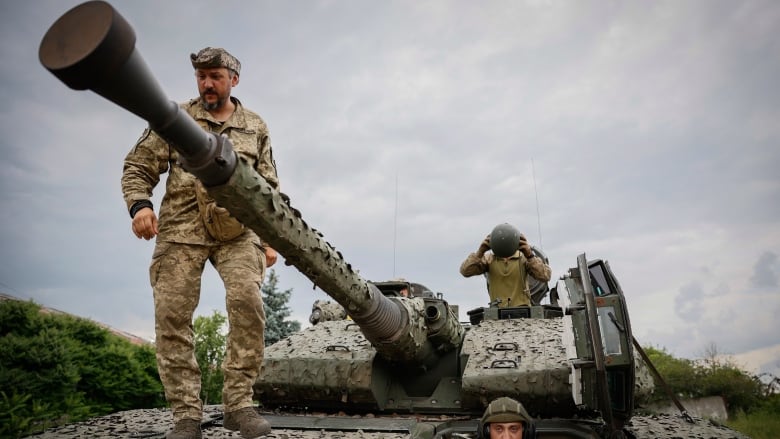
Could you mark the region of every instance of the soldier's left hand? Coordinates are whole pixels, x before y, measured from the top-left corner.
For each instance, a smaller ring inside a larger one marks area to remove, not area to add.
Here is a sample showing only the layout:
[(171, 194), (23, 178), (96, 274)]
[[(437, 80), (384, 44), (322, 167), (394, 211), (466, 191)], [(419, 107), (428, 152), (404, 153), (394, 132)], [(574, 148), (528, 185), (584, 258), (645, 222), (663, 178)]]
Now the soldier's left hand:
[(520, 234), (519, 243), (519, 248), (520, 250), (526, 258), (530, 258), (533, 254), (533, 251), (530, 245), (527, 241), (527, 240), (523, 234)]
[(277, 260), (278, 255), (276, 251), (272, 248), (270, 247), (266, 247), (265, 249), (266, 263), (266, 268), (269, 268), (275, 264)]

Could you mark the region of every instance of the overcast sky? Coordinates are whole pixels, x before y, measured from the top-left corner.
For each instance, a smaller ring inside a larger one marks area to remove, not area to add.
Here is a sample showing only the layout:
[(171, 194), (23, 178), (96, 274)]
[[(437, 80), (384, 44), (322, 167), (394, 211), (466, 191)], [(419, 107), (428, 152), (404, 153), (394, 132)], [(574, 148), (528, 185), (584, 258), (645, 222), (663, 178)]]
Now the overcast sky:
[[(780, 9), (776, 1), (549, 2), (545, 1), (282, 1), (223, 2), (127, 0), (112, 3), (137, 31), (137, 47), (171, 101), (183, 101), (197, 95), (189, 54), (207, 46), (227, 47), (244, 65), (235, 96), (263, 116), (269, 126), (282, 187), (310, 225), (318, 229), (367, 280), (401, 277), (425, 284), (465, 310), (487, 304), (484, 279), (460, 277), (459, 264), (497, 223), (511, 222), (549, 256), (555, 280), (576, 264), (577, 254), (608, 260), (625, 290), (635, 334), (642, 344), (663, 347), (679, 357), (696, 358), (712, 343), (753, 371), (780, 372)], [(49, 25), (79, 1), (0, 2), (0, 49), (2, 55), (0, 97), (0, 291), (95, 320), (153, 339), (153, 306), (147, 271), (154, 243), (135, 239), (120, 191), (121, 162), (147, 123), (93, 93), (68, 89), (38, 63), (38, 46)], [(313, 300), (327, 298), (296, 270), (277, 265), (281, 289), (291, 289), (294, 318), (306, 324)], [(207, 269), (198, 314), (224, 311), (224, 292), (215, 271)], [(157, 207), (164, 188), (155, 191)]]

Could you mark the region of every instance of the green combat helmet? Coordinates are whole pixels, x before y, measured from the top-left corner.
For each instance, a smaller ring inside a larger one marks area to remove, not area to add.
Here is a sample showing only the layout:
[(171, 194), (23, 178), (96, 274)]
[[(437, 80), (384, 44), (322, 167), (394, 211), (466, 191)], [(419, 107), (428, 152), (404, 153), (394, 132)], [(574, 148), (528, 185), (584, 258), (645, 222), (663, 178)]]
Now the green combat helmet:
[(480, 432), (481, 438), (486, 439), (490, 438), (489, 431), (489, 425), (492, 423), (500, 423), (521, 422), (523, 425), (523, 439), (535, 437), (535, 433), (532, 420), (530, 416), (520, 402), (508, 397), (501, 397), (492, 401), (488, 406), (480, 422)]
[(507, 223), (496, 225), (490, 235), (490, 245), (491, 249), (496, 256), (504, 258), (511, 257), (519, 248), (520, 233), (518, 229)]

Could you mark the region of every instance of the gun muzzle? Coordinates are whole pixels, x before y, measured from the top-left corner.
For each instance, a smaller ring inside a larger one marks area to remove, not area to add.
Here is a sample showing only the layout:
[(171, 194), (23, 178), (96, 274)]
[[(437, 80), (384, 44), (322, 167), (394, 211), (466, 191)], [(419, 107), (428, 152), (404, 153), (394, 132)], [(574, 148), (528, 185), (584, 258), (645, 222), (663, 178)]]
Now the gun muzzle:
[(183, 165), (207, 186), (214, 186), (227, 182), (236, 167), (236, 158), (231, 145), (227, 139), (205, 131), (185, 112), (174, 102), (167, 98), (135, 47), (136, 35), (130, 24), (109, 4), (103, 1), (90, 1), (74, 7), (58, 19), (49, 29), (43, 38), (39, 50), (39, 58), (43, 66), (69, 87), (78, 90), (89, 89), (144, 119), (156, 133), (171, 143), (181, 155)]

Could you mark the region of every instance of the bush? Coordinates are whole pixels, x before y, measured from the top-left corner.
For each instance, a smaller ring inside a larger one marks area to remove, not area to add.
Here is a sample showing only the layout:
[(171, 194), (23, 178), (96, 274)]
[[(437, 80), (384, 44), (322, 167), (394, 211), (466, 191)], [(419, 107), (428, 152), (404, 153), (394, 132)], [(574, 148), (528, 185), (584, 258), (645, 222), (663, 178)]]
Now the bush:
[[(687, 398), (692, 398), (702, 396), (700, 391), (701, 387), (695, 365), (690, 360), (675, 358), (664, 349), (658, 349), (651, 347), (646, 347), (645, 350), (649, 358), (660, 374), (672, 390), (678, 397)], [(655, 382), (657, 390), (654, 394), (653, 400), (666, 400), (667, 397), (665, 392), (661, 391), (661, 383)]]
[(735, 414), (741, 411), (748, 411), (758, 406), (761, 401), (761, 386), (758, 380), (733, 365), (727, 364), (714, 364), (707, 367), (700, 367), (698, 371), (703, 395), (716, 395), (723, 396), (726, 401), (729, 414)]
[(4, 300), (0, 304), (0, 387), (3, 391), (0, 397), (0, 437), (18, 437), (55, 425), (73, 422), (119, 410), (164, 406), (162, 387), (157, 374), (153, 346), (136, 346), (87, 320), (59, 314), (42, 314), (39, 306), (31, 302)]
[[(677, 396), (687, 398), (696, 398), (710, 396), (719, 396), (723, 397), (730, 415), (734, 415), (741, 412), (748, 412), (761, 404), (764, 399), (764, 387), (758, 378), (742, 370), (729, 361), (716, 360), (713, 356), (700, 363), (696, 363), (690, 360), (675, 358), (664, 350), (650, 347), (645, 349), (649, 357), (671, 389)], [(666, 400), (665, 392), (655, 392), (653, 400)], [(658, 388), (661, 384), (656, 382)]]

